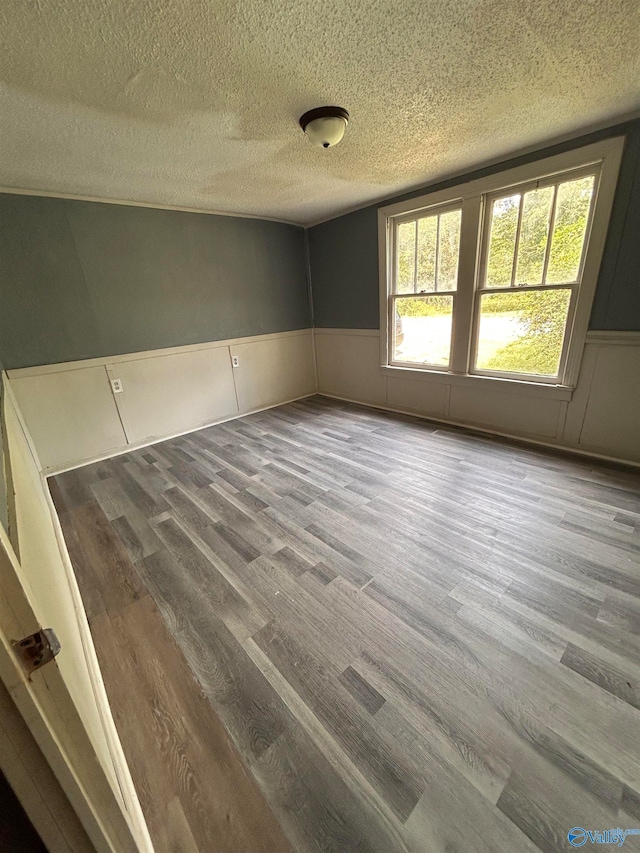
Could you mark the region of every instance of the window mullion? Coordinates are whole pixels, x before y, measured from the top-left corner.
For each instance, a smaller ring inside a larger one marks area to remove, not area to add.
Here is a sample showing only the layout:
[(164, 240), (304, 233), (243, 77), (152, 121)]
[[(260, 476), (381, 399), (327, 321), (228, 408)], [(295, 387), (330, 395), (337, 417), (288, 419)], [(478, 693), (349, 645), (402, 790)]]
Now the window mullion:
[(436, 233), (435, 256), (434, 279), (434, 292), (438, 292), (439, 263), (440, 249), (440, 224), (441, 218), (439, 214), (436, 221)]
[(462, 209), (457, 290), (454, 301), (454, 306), (450, 368), (453, 373), (467, 373), (469, 368), (470, 347), (473, 322), (475, 285), (478, 257), (478, 247), (482, 210), (482, 197), (479, 195), (465, 200)]
[(544, 286), (546, 282), (548, 267), (555, 223), (555, 217), (558, 188), (558, 184), (556, 183), (549, 216), (549, 221), (547, 241), (545, 249), (545, 253), (541, 282)]
[(518, 260), (519, 248), (523, 213), (524, 201), (524, 193), (521, 192), (518, 213), (517, 226), (515, 239), (514, 256), (512, 265), (511, 282), (511, 287), (515, 287)]
[(413, 288), (414, 292), (416, 292), (418, 288), (417, 286), (418, 280), (418, 245), (419, 227), (418, 229), (419, 220), (415, 220), (414, 243), (414, 265)]

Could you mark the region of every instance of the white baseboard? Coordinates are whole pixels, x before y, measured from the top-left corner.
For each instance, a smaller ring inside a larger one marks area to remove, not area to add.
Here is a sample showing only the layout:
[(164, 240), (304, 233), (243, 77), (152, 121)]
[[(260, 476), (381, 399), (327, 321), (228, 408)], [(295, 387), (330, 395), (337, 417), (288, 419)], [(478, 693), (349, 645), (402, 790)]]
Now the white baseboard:
[(176, 432), (135, 443), (80, 460), (69, 465), (53, 466), (42, 471), (46, 478), (68, 471), (77, 469), (96, 462), (126, 454), (126, 453), (155, 445), (174, 438), (194, 433), (213, 426), (242, 418), (254, 414), (314, 396), (318, 392), (313, 392), (300, 396), (275, 402), (269, 405), (253, 409), (248, 411), (227, 416)]
[(566, 444), (554, 443), (532, 438), (526, 436), (490, 429), (472, 424), (419, 413), (376, 403), (365, 402), (358, 400), (334, 395), (318, 390), (317, 396), (349, 403), (363, 407), (399, 414), (422, 420), (459, 428), (469, 431), (505, 438), (519, 443), (536, 445), (557, 451), (567, 452), (571, 454), (635, 468), (640, 468), (640, 463), (612, 456), (584, 450), (580, 448)]
[(360, 330), (327, 330), (315, 336), (319, 393), (357, 403), (368, 404), (433, 420), (551, 447), (559, 447), (593, 457), (637, 466), (640, 462), (640, 333), (591, 333), (584, 350), (577, 386), (568, 393), (557, 394), (555, 388), (531, 389), (526, 384), (483, 379), (481, 383), (463, 382), (457, 377), (381, 369), (377, 339), (372, 335), (363, 335)]

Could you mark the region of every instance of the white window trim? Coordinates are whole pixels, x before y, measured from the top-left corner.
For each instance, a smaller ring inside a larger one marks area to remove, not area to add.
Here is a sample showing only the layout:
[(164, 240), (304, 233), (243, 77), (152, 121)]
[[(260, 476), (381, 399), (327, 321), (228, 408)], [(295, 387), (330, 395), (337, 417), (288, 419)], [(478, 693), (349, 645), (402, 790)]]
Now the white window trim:
[[(530, 389), (535, 395), (569, 399), (577, 383), (616, 187), (626, 136), (608, 139), (487, 176), (479, 179), (380, 208), (378, 214), (379, 279), (380, 289), (380, 362), (382, 370), (413, 377), (488, 387), (493, 383), (523, 391)], [(471, 373), (472, 346), (475, 338), (474, 322), (474, 298), (480, 272), (481, 224), (484, 197), (532, 181), (549, 178), (564, 172), (598, 164), (600, 171), (593, 215), (575, 313), (568, 333), (562, 383), (539, 381), (508, 375)], [(393, 245), (393, 225), (400, 219), (409, 219), (431, 208), (462, 202), (462, 207), (458, 293), (453, 322), (450, 369), (391, 364), (389, 348), (391, 325), (389, 306), (394, 262)]]

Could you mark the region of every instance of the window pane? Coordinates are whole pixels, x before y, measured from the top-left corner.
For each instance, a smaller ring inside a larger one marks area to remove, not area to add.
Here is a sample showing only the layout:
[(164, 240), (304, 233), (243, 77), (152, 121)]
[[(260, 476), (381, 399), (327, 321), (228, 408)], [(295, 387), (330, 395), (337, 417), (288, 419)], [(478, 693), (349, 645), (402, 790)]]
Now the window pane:
[(394, 361), (441, 366), (448, 366), (450, 357), (453, 304), (453, 296), (430, 295), (395, 299), (394, 354)]
[(486, 287), (503, 287), (511, 285), (513, 263), (519, 207), (521, 198), (520, 193), (503, 198), (494, 200), (492, 206), (490, 240), (486, 280)]
[(594, 175), (577, 180), (561, 183), (558, 188), (551, 249), (546, 280), (546, 284), (577, 282), (583, 248), (588, 216), (594, 185)]
[(554, 186), (533, 190), (524, 194), (515, 285), (540, 285), (542, 281), (545, 255), (549, 229), (549, 222), (554, 191)]
[(414, 292), (415, 267), (415, 236), (416, 226), (415, 222), (407, 222), (399, 225), (397, 229), (397, 292)]
[(461, 210), (456, 210), (440, 215), (440, 221), (438, 271), (437, 291), (455, 290), (457, 286), (457, 281), (460, 235), (461, 217)]
[(571, 294), (571, 289), (486, 294), (481, 296), (480, 319), (476, 368), (485, 370), (557, 376)]
[(430, 216), (418, 220), (418, 263), (417, 290), (435, 291), (436, 252), (437, 232), (437, 216)]

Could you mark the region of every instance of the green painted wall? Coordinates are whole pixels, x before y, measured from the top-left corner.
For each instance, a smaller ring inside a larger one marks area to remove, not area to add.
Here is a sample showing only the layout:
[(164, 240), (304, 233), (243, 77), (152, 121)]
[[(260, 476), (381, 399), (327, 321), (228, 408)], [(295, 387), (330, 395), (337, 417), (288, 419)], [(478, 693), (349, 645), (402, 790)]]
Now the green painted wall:
[[(304, 229), (267, 221), (0, 193), (0, 358), (7, 369), (303, 328), (310, 326)], [(434, 191), (611, 135), (628, 135), (591, 321), (591, 329), (640, 330), (640, 120), (475, 172), (459, 179), (430, 186)], [(377, 204), (311, 228), (308, 234), (315, 326), (327, 328), (378, 328)], [(390, 201), (421, 195), (424, 187)]]
[(313, 227), (308, 232), (314, 318), (315, 327), (379, 329), (379, 287), (377, 253), (377, 210), (381, 206), (445, 188), (612, 136), (627, 134), (627, 140), (590, 323), (592, 329), (640, 331), (640, 120), (608, 129), (565, 144), (555, 146), (447, 181), (425, 187)]
[(304, 229), (267, 221), (0, 193), (0, 356), (6, 369), (109, 355), (310, 327)]
[(597, 289), (591, 316), (590, 328), (595, 330), (640, 331), (640, 121), (629, 132), (619, 177), (617, 190), (599, 276)]

